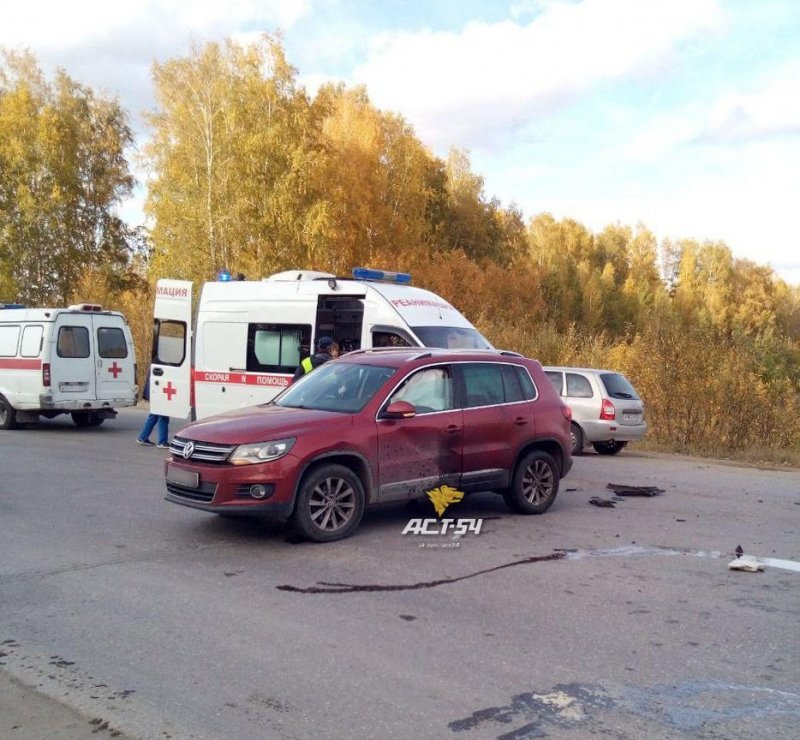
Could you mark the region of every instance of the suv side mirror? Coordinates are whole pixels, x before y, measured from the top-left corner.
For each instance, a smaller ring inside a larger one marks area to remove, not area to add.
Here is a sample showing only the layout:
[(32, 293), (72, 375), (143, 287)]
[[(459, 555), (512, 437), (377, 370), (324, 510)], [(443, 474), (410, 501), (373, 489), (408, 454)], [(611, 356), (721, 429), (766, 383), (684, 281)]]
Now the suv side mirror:
[(386, 419), (393, 419), (412, 418), (417, 414), (414, 406), (408, 402), (403, 400), (399, 400), (393, 402), (388, 405), (381, 415), (381, 418)]

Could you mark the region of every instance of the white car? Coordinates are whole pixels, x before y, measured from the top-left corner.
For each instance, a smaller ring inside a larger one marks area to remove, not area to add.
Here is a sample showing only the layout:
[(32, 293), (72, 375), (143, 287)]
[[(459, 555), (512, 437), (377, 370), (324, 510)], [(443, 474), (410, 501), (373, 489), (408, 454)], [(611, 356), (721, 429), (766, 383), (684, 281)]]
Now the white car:
[(599, 454), (612, 455), (619, 453), (628, 443), (643, 438), (647, 430), (644, 414), (644, 405), (630, 382), (624, 375), (611, 370), (565, 367), (544, 367), (545, 373), (559, 394), (572, 410), (571, 436), (572, 440), (572, 455), (580, 455), (586, 445), (591, 444)]

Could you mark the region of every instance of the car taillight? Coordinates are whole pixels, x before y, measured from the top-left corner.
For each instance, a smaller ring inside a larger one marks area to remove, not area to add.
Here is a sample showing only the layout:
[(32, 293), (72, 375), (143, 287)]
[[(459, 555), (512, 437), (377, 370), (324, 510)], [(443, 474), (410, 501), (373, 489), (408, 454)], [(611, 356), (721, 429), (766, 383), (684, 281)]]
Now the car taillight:
[(562, 415), (569, 421), (571, 421), (573, 417), (571, 407), (565, 404), (561, 404), (561, 409)]
[(44, 386), (48, 388), (51, 384), (50, 363), (43, 363), (42, 368), (42, 381)]
[(616, 417), (615, 408), (612, 402), (607, 399), (602, 399), (600, 417), (601, 420), (615, 420)]

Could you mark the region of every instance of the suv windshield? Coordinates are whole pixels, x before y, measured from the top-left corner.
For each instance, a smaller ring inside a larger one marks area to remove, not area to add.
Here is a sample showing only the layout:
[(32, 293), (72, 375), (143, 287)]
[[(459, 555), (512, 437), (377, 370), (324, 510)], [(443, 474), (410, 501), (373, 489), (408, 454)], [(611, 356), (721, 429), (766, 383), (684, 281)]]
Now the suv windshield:
[(303, 408), (348, 413), (360, 412), (385, 382), (396, 372), (395, 368), (371, 365), (329, 362), (317, 368), (291, 386), (274, 401), (275, 405), (286, 407)]
[(613, 398), (639, 400), (639, 397), (631, 384), (624, 376), (617, 373), (605, 373), (600, 376), (605, 387), (609, 395)]
[(470, 328), (433, 326), (431, 327), (421, 326), (410, 327), (426, 347), (456, 349), (462, 348), (467, 349), (490, 349), (491, 345), (477, 330)]

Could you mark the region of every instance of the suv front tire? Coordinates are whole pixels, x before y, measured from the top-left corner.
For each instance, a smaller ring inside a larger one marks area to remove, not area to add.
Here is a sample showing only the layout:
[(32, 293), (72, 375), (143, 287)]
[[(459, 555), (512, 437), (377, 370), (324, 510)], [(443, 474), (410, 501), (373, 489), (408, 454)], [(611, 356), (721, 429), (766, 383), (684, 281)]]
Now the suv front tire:
[(522, 514), (541, 514), (548, 510), (555, 500), (558, 491), (560, 475), (557, 465), (552, 456), (541, 450), (535, 450), (526, 454), (519, 462), (516, 468), (511, 486), (502, 493), (506, 503), (512, 511)]
[(325, 464), (308, 473), (300, 485), (293, 517), (294, 526), (303, 537), (316, 542), (329, 542), (347, 537), (354, 531), (362, 518), (365, 506), (365, 495), (362, 483), (356, 474), (347, 467), (337, 464)]

